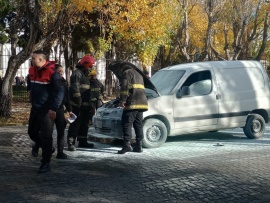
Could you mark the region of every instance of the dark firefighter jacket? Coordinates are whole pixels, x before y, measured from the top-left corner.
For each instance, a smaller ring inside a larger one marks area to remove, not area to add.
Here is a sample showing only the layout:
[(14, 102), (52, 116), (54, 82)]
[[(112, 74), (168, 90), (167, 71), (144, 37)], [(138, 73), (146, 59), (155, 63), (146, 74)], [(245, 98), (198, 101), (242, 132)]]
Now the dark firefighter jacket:
[(125, 104), (125, 106), (123, 110), (140, 110), (144, 111), (148, 110), (148, 104), (147, 99), (145, 93), (144, 81), (142, 75), (134, 69), (130, 68), (130, 69), (123, 70), (122, 75), (119, 79), (120, 79), (120, 88), (121, 86), (120, 93), (120, 102), (126, 103)]
[(82, 66), (78, 64), (76, 67), (77, 68), (72, 74), (70, 78), (70, 101), (72, 106), (80, 107), (83, 106), (90, 106), (89, 99), (90, 101), (90, 84), (88, 76), (88, 70), (87, 70)]
[(104, 96), (104, 90), (105, 92), (104, 85), (97, 79), (90, 79), (90, 83), (91, 89), (90, 87), (91, 92), (90, 97), (90, 101), (96, 101), (100, 99)]

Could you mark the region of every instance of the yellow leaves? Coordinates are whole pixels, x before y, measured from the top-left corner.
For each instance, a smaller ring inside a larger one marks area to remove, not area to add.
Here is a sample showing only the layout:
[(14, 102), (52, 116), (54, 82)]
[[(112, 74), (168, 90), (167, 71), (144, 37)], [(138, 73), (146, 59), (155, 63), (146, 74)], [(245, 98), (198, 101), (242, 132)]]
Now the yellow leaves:
[[(130, 1), (124, 0), (101, 0), (97, 1), (91, 0), (71, 0), (80, 10), (84, 10), (90, 12), (96, 12), (102, 14), (103, 18), (98, 19), (98, 24), (106, 27), (106, 29), (110, 29), (113, 34), (117, 37), (135, 44), (140, 47), (137, 51), (142, 61), (144, 61), (151, 65), (153, 59), (157, 52), (158, 46), (167, 43), (170, 39), (170, 35), (175, 32), (180, 20), (179, 16), (180, 10), (180, 6), (177, 0), (134, 0)], [(103, 41), (99, 39), (99, 47), (106, 51), (107, 47), (106, 44), (111, 42), (109, 39)]]
[(191, 44), (192, 44), (197, 47), (202, 48), (203, 48), (205, 40), (205, 34), (207, 29), (208, 23), (207, 17), (205, 13), (203, 12), (203, 8), (198, 5), (196, 5), (194, 6), (189, 8), (189, 16), (188, 14), (189, 20), (189, 26)]
[(58, 1), (44, 0), (46, 1), (41, 1), (39, 2), (43, 12), (45, 15), (56, 16), (57, 13), (61, 10), (63, 2), (61, 1), (62, 0)]
[(48, 30), (52, 27), (57, 19), (59, 13), (63, 11), (64, 10), (66, 10), (69, 15), (69, 19), (75, 18), (74, 17), (75, 8), (73, 4), (67, 3), (69, 1), (65, 0), (53, 0), (55, 1), (49, 0), (40, 0), (39, 2), (41, 7), (41, 11), (40, 16), (42, 26), (41, 26), (43, 30), (43, 34), (46, 34)]
[(39, 1), (41, 7), (42, 13), (40, 13), (41, 21), (44, 35), (45, 34), (47, 33), (48, 28), (52, 26), (54, 21), (56, 20), (58, 12), (61, 10), (62, 1), (55, 1), (45, 0), (43, 1)]
[(179, 16), (180, 8), (177, 1), (171, 0), (162, 0), (157, 4), (153, 5), (153, 1), (150, 0), (146, 1), (136, 0), (131, 1), (123, 7), (117, 9), (119, 12), (117, 16), (111, 12), (110, 14), (111, 18), (110, 25), (114, 25), (116, 31), (124, 38), (133, 40), (134, 43), (139, 44), (144, 47), (144, 49), (140, 49), (138, 53), (142, 61), (147, 61), (147, 65), (151, 65), (152, 61), (146, 58), (150, 58), (157, 53), (158, 46), (164, 44), (169, 41), (170, 34), (174, 32), (176, 27), (179, 23)]
[[(46, 32), (46, 27), (50, 27), (56, 17), (58, 12), (62, 9), (64, 3), (69, 2), (68, 7), (70, 12), (78, 11), (77, 18), (72, 15), (72, 23), (78, 23), (82, 15), (84, 20), (89, 17), (87, 22), (100, 36), (91, 36), (92, 44), (93, 51), (98, 54), (110, 49), (113, 36), (119, 47), (129, 49), (130, 53), (136, 52), (145, 65), (151, 65), (159, 47), (163, 44), (166, 53), (172, 35), (174, 35), (181, 24), (182, 8), (181, 4), (184, 0), (67, 0), (40, 0), (42, 11), (44, 28), (43, 32)], [(190, 38), (188, 48), (190, 52), (194, 51), (197, 47), (202, 49), (206, 44), (206, 37), (208, 22), (208, 17), (212, 15), (212, 25), (211, 42), (219, 53), (223, 51), (225, 41), (224, 34), (224, 24), (228, 25), (228, 43), (232, 45), (234, 37), (232, 31), (235, 25), (234, 22), (240, 23), (241, 19), (239, 16), (248, 17), (246, 22), (249, 24), (246, 30), (251, 31), (254, 25), (254, 20), (257, 16), (259, 24), (258, 29), (263, 26), (263, 21), (270, 10), (270, 3), (266, 3), (265, 1), (261, 1), (258, 15), (255, 15), (255, 11), (258, 4), (258, 0), (238, 0), (232, 1), (228, 0), (224, 1), (211, 1), (214, 5), (210, 13), (206, 1), (186, 1), (189, 5), (187, 10), (188, 20), (188, 26), (187, 30)], [(182, 42), (186, 39), (183, 31), (177, 40)], [(128, 41), (128, 45), (124, 43)], [(249, 16), (251, 12), (253, 15)]]
[(105, 52), (109, 51), (112, 40), (111, 36), (107, 39), (109, 40), (106, 40), (100, 37), (98, 39), (98, 49), (96, 55), (97, 59), (98, 58), (104, 55), (104, 51)]
[(98, 5), (100, 1), (94, 0), (71, 0), (71, 3), (77, 6), (78, 10), (81, 11), (85, 11), (92, 12), (95, 7), (98, 6)]
[(31, 106), (29, 102), (25, 102), (19, 101), (21, 102), (12, 102), (12, 116), (10, 117), (0, 117), (0, 126), (15, 125), (22, 125), (28, 124), (29, 117), (30, 113), (30, 110)]

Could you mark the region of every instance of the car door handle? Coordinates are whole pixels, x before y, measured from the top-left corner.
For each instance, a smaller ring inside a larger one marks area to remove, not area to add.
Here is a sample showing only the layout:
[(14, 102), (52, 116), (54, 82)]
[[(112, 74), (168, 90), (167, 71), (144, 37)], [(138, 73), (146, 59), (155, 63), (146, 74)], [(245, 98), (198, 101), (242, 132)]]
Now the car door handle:
[(216, 100), (220, 100), (221, 99), (221, 95), (220, 94), (216, 94)]

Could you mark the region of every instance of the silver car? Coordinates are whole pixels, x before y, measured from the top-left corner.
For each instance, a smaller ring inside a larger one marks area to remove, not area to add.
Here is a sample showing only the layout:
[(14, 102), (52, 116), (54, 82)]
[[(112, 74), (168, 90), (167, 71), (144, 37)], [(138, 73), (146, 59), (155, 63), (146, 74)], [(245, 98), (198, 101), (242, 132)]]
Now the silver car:
[[(97, 109), (96, 115), (93, 118), (93, 125), (97, 133), (111, 136), (117, 138), (122, 138), (121, 116), (122, 116), (123, 109), (119, 107), (119, 99), (114, 99), (104, 104), (104, 105)], [(147, 112), (144, 112), (143, 130), (144, 132), (143, 146), (149, 148), (159, 147), (161, 145), (167, 140), (168, 130), (164, 120), (162, 120), (161, 116), (151, 116), (146, 119)], [(148, 101), (161, 96), (160, 92), (165, 95), (169, 93), (182, 76), (184, 72), (180, 70), (180, 75), (173, 79), (170, 75), (174, 75), (174, 73), (170, 73), (166, 78), (161, 74), (157, 73), (149, 80), (146, 78), (144, 78), (145, 84), (145, 90)], [(133, 138), (135, 138), (135, 133), (133, 128)], [(164, 81), (165, 78), (168, 81)]]

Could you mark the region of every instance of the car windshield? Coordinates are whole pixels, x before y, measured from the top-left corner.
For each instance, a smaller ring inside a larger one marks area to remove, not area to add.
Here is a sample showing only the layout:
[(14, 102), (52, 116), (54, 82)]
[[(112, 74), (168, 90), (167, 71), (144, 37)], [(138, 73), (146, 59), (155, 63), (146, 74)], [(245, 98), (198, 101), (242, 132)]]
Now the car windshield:
[(184, 74), (186, 72), (183, 70), (165, 70), (163, 71), (159, 71), (154, 74), (150, 79), (153, 84), (154, 84), (158, 91), (161, 95), (170, 95), (173, 89), (179, 81)]

